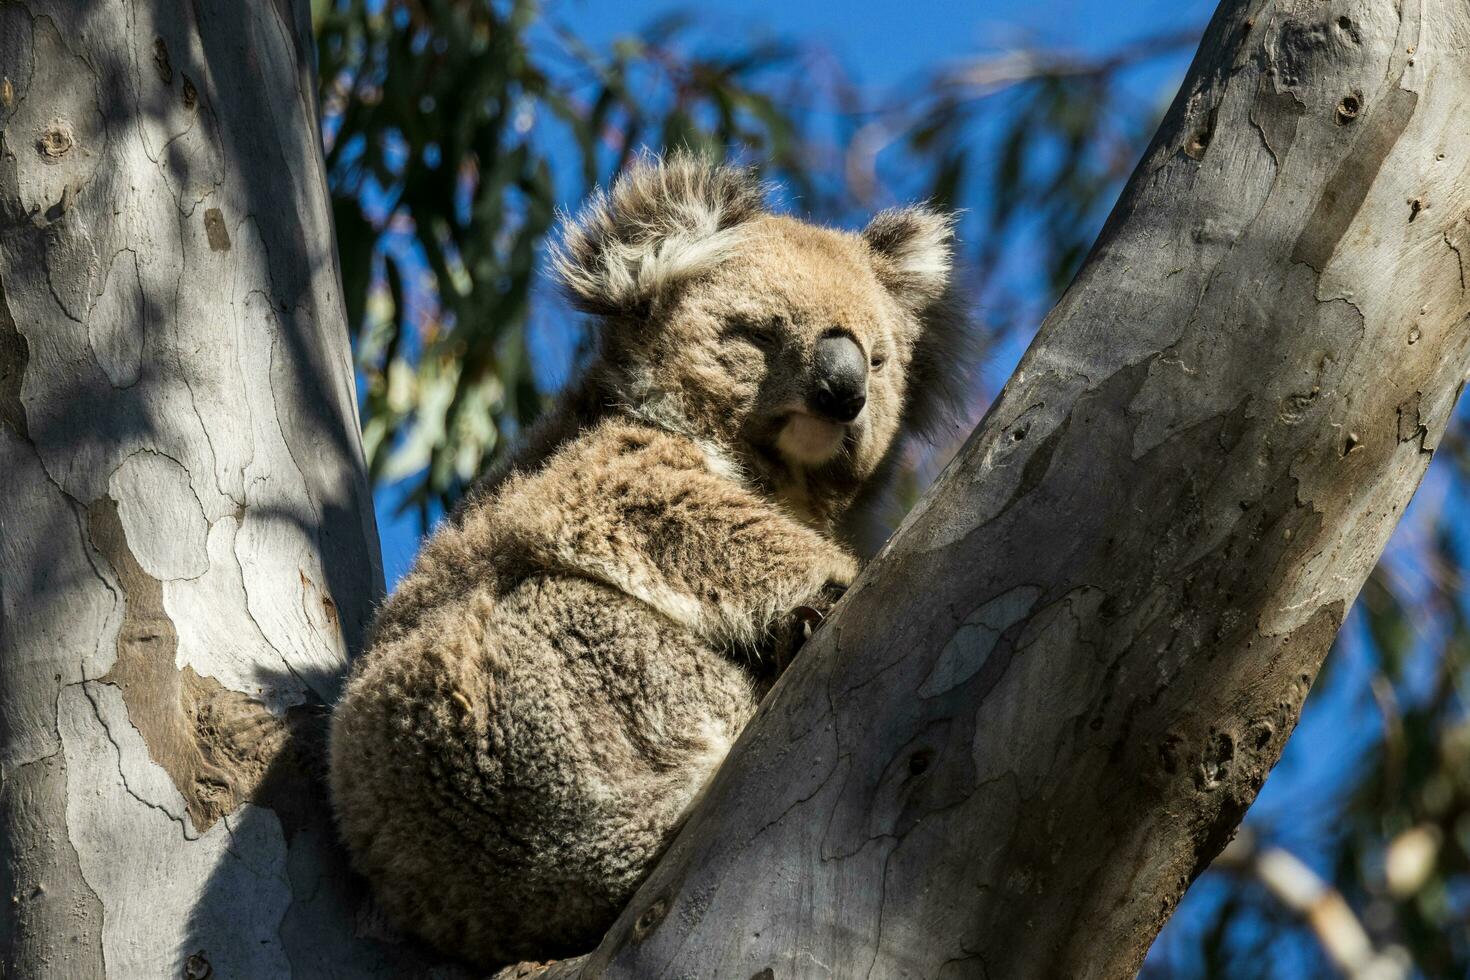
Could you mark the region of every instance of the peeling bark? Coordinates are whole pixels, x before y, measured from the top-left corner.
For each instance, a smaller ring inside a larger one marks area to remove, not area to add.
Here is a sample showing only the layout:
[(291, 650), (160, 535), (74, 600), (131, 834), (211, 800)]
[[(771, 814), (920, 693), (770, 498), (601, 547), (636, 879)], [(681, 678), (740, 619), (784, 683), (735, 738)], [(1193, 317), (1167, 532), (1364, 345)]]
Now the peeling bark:
[(1312, 0), (1224, 0), (1169, 114), (1084, 266), (980, 428), (774, 689), (670, 850), (595, 953), (555, 973), (587, 977), (1131, 977), (1184, 890), (1226, 844), (1277, 758), (1338, 627), (1423, 474), (1470, 368), (1470, 305), (1460, 261), (1470, 183), (1470, 8), (1444, 0), (1368, 0), (1328, 6)]
[(0, 1), (0, 501), (0, 974), (6, 977), (401, 976), (419, 961), (384, 935), (338, 850), (320, 782), (325, 713), (382, 585), (375, 528), (359, 442), (353, 380), (318, 137), (307, 4), (178, 4)]

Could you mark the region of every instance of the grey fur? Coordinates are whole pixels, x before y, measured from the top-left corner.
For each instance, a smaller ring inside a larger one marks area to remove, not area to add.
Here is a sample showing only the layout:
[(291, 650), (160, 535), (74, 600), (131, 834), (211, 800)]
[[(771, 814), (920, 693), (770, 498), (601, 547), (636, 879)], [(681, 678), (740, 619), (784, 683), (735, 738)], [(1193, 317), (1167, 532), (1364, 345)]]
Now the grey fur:
[[(643, 877), (752, 713), (777, 671), (786, 613), (798, 605), (828, 604), (858, 571), (835, 531), (856, 497), (889, 470), (899, 439), (948, 397), (963, 320), (949, 290), (952, 239), (949, 218), (923, 209), (881, 215), (863, 236), (828, 230), (766, 212), (758, 183), (746, 172), (677, 158), (641, 162), (567, 231), (556, 265), (568, 289), (601, 318), (600, 355), (508, 464), (492, 475), (433, 536), (377, 619), (370, 649), (358, 660), (333, 720), (331, 781), (336, 814), (354, 860), (393, 919), (441, 948), (482, 964), (583, 952), (594, 944)], [(836, 329), (850, 335), (871, 358), (867, 406), (850, 426), (826, 422), (805, 412), (817, 340)]]

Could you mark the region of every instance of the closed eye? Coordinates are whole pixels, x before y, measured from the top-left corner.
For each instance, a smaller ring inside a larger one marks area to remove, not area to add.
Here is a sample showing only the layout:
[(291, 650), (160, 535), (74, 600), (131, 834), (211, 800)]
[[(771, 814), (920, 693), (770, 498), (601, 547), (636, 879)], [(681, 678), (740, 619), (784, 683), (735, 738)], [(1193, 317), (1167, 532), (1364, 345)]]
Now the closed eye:
[(747, 341), (764, 351), (775, 351), (782, 345), (777, 320), (761, 320), (753, 318), (738, 318), (731, 321), (727, 333), (739, 339)]

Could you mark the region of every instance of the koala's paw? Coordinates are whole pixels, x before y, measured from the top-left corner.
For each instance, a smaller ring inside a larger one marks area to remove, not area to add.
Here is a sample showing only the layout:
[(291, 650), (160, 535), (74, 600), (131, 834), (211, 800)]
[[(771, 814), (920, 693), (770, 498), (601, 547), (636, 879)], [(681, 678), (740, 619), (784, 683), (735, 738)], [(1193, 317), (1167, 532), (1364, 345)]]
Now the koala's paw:
[(835, 588), (837, 596), (830, 601), (835, 602), (857, 577), (861, 568), (860, 563), (849, 554), (842, 552), (834, 557), (826, 573), (827, 582), (822, 591), (825, 593)]
[(774, 653), (776, 671), (779, 675), (788, 667), (802, 647), (825, 620), (833, 607), (847, 590), (847, 583), (828, 582), (810, 602), (796, 607), (788, 612), (777, 625), (777, 640)]

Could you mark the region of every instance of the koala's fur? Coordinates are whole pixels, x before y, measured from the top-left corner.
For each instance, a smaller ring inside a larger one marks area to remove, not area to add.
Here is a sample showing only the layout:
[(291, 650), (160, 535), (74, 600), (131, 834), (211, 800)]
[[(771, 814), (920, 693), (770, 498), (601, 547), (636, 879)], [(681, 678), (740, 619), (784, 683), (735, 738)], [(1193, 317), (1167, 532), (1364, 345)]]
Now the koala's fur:
[[(679, 158), (638, 163), (567, 228), (554, 264), (571, 297), (599, 319), (599, 352), (587, 371), (511, 459), (436, 531), (376, 620), (371, 647), (357, 662), (331, 727), (331, 788), (340, 826), (356, 864), (393, 920), (448, 952), (485, 964), (587, 951), (611, 924), (753, 712), (775, 674), (772, 646), (789, 611), (841, 592), (858, 570), (835, 530), (850, 509), (890, 469), (902, 434), (933, 423), (955, 393), (963, 361), (964, 321), (950, 297), (951, 218), (923, 207), (884, 212), (860, 234), (825, 229), (767, 211), (762, 187), (748, 171)], [(854, 339), (870, 359), (866, 407), (846, 426), (803, 413), (817, 338), (835, 331)]]

